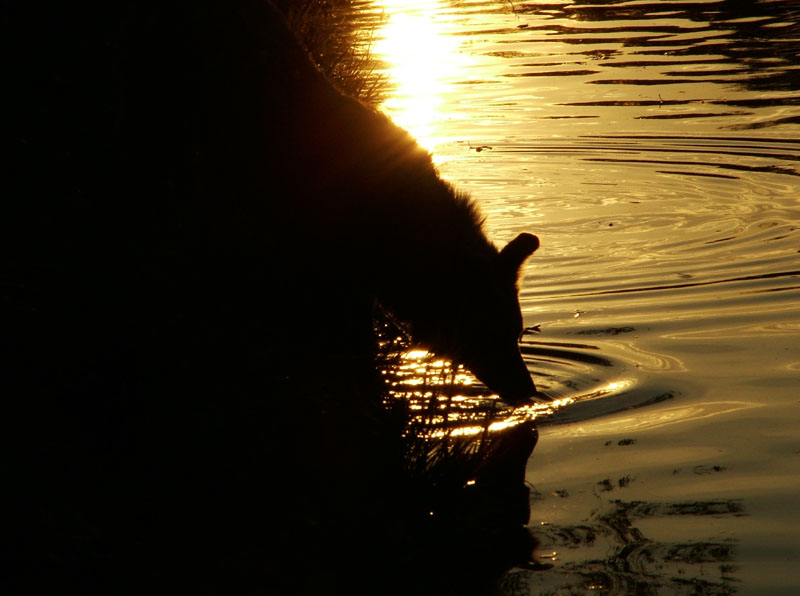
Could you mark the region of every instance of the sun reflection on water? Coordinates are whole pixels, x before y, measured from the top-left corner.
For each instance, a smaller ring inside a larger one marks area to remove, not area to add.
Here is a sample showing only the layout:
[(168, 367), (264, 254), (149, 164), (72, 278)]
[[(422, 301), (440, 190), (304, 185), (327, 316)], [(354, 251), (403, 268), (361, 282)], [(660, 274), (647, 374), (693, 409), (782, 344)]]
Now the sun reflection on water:
[(489, 390), (461, 365), (456, 365), (427, 351), (415, 349), (399, 353), (397, 361), (384, 373), (391, 399), (400, 399), (407, 403), (416, 424), (424, 430), (423, 434), (428, 438), (476, 436), (483, 433), (496, 433), (550, 414), (574, 401), (570, 396), (545, 403), (537, 403), (514, 408), (501, 401), (500, 397)]
[(397, 124), (409, 130), (425, 148), (432, 151), (440, 141), (437, 123), (447, 116), (441, 112), (447, 87), (445, 80), (464, 66), (466, 55), (459, 52), (459, 39), (448, 30), (448, 24), (434, 15), (441, 10), (440, 2), (419, 0), (376, 0), (376, 7), (384, 12), (387, 21), (379, 31), (373, 49), (374, 55), (387, 64), (386, 75), (396, 88), (382, 106)]

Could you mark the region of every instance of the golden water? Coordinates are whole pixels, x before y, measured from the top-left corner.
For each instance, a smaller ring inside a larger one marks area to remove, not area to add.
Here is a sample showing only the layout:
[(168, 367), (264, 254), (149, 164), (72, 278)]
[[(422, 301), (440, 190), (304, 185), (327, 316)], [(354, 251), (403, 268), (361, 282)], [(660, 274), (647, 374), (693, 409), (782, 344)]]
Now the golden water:
[(384, 66), (390, 91), (383, 108), (430, 149), (443, 175), (478, 199), (487, 217), (487, 231), (500, 245), (522, 231), (535, 232), (543, 242), (521, 279), (521, 301), (526, 325), (537, 329), (522, 343), (526, 361), (542, 392), (562, 401), (538, 422), (541, 438), (527, 470), (534, 496), (531, 524), (542, 543), (541, 554), (556, 565), (550, 572), (515, 570), (507, 577), (506, 594), (579, 592), (622, 593), (797, 593), (800, 589), (800, 6), (793, 2), (649, 1), (593, 3), (375, 0), (361, 9), (380, 21), (373, 50)]

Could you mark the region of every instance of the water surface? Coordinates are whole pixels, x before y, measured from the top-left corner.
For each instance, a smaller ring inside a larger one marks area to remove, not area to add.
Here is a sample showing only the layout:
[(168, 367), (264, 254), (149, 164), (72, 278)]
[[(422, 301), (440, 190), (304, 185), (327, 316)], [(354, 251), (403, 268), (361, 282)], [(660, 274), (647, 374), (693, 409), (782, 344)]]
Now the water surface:
[(522, 350), (540, 389), (559, 402), (539, 419), (541, 439), (527, 470), (534, 497), (531, 524), (542, 542), (542, 555), (556, 566), (549, 572), (515, 569), (506, 579), (506, 593), (526, 594), (598, 591), (612, 593), (791, 593), (800, 588), (800, 325), (800, 6), (792, 2), (520, 2), (375, 0), (364, 7), (366, 22), (380, 21), (373, 50), (384, 65), (390, 91), (383, 108), (430, 149), (443, 175), (477, 198), (487, 216), (487, 233), (501, 245), (523, 230), (536, 233), (543, 243), (521, 279), (521, 301), (527, 327)]

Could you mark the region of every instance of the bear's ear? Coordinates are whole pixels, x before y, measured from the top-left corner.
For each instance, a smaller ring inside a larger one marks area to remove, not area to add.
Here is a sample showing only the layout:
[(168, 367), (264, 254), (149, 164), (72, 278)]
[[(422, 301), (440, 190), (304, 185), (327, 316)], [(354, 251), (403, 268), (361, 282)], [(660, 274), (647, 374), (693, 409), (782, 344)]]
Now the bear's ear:
[(537, 236), (529, 233), (521, 233), (514, 239), (507, 244), (500, 252), (501, 261), (506, 269), (517, 273), (526, 259), (536, 251), (539, 246), (539, 240)]

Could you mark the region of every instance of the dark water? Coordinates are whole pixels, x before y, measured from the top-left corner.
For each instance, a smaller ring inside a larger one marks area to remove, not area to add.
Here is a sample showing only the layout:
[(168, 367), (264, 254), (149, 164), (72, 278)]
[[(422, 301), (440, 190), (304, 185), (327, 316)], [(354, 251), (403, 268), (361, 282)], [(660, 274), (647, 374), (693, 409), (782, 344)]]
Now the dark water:
[(534, 231), (543, 242), (521, 281), (521, 302), (529, 332), (521, 348), (541, 390), (558, 401), (547, 412), (537, 411), (541, 440), (528, 466), (528, 480), (535, 489), (531, 522), (555, 568), (549, 572), (516, 570), (508, 576), (507, 593), (791, 593), (800, 588), (800, 507), (800, 297), (800, 5), (794, 2), (670, 2), (522, 3), (476, 2), (374, 2), (383, 23), (373, 50), (385, 63), (392, 92), (384, 108), (429, 146), (443, 174), (479, 200), (487, 216), (487, 229), (500, 245), (521, 231)]

